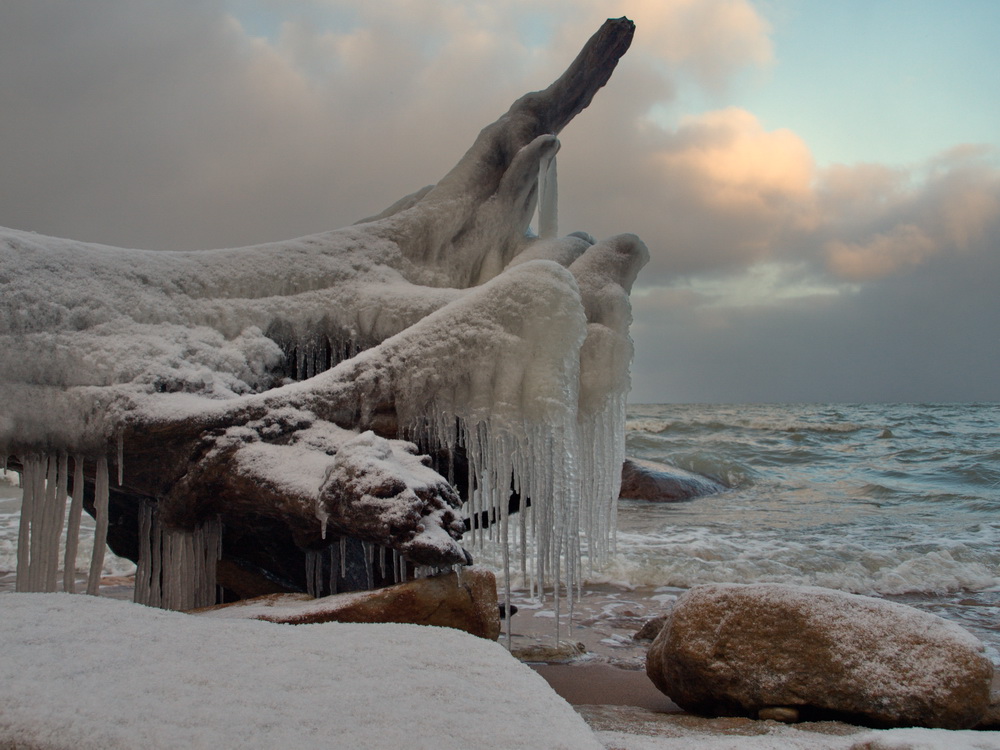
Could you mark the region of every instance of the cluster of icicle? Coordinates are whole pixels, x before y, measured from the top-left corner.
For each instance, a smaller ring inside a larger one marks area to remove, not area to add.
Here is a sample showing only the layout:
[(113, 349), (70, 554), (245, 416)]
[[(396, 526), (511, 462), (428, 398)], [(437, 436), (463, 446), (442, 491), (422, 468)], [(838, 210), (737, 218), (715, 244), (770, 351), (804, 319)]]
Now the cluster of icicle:
[[(505, 408), (483, 417), (482, 412), (470, 413), (467, 404), (441, 393), (432, 410), (433, 417), (420, 417), (405, 427), (406, 436), (424, 448), (464, 449), (468, 463), (468, 502), (462, 511), (470, 522), (463, 543), (475, 553), (498, 547), (502, 555), (504, 595), (511, 602), (511, 575), (518, 572), (533, 599), (552, 595), (555, 611), (555, 634), (559, 638), (562, 601), (565, 597), (571, 620), (584, 575), (605, 562), (615, 550), (617, 503), (625, 454), (626, 397), (630, 386), (627, 363), (607, 363), (610, 372), (620, 372), (609, 390), (585, 405), (580, 400), (580, 349), (566, 345), (560, 370), (561, 394), (557, 399), (552, 391), (543, 410), (528, 393), (520, 409)], [(555, 158), (540, 167), (539, 226), (544, 237), (557, 235)], [(509, 513), (512, 492), (521, 497), (519, 513)], [(510, 638), (509, 608), (506, 632)]]
[[(307, 550), (305, 556), (307, 594), (316, 598), (338, 594), (338, 579), (347, 578), (347, 537), (342, 536), (322, 550)], [(405, 583), (408, 579), (408, 561), (395, 549), (362, 541), (362, 557), (365, 568), (366, 590), (373, 590), (376, 586), (376, 569), (384, 582), (390, 581), (394, 584)], [(452, 567), (413, 566), (413, 578), (422, 578), (452, 571)]]
[[(33, 455), (22, 458), (21, 482), (23, 494), (18, 540), (15, 590), (19, 592), (55, 592), (59, 587), (61, 537), (65, 529), (65, 545), (62, 557), (62, 591), (77, 594), (76, 565), (83, 509), (84, 479), (84, 457), (73, 456), (72, 493), (70, 489), (70, 456), (62, 453), (57, 455)], [(167, 609), (184, 610), (216, 604), (216, 564), (221, 554), (221, 525), (217, 520), (208, 522), (191, 532), (161, 528), (153, 502), (145, 502), (140, 509), (139, 553), (134, 596), (136, 602)], [(108, 458), (101, 456), (95, 460), (94, 483), (95, 527), (92, 557), (85, 592), (98, 596), (106, 551), (110, 486)], [(67, 514), (67, 497), (71, 497)]]
[[(583, 418), (569, 411), (564, 420), (541, 423), (525, 419), (522, 423), (489, 419), (470, 425), (460, 418), (456, 422), (443, 417), (423, 425), (419, 442), (465, 449), (469, 466), (468, 504), (464, 510), (471, 526), (463, 541), (474, 552), (499, 547), (503, 558), (504, 596), (511, 601), (511, 575), (517, 572), (528, 587), (531, 598), (544, 598), (551, 593), (556, 611), (556, 636), (558, 640), (562, 599), (568, 604), (570, 617), (584, 577), (613, 553), (621, 459), (624, 454), (624, 396), (607, 400), (609, 409)], [(521, 497), (521, 511), (511, 515), (509, 501), (513, 491)]]
[(155, 503), (144, 500), (139, 513), (139, 551), (135, 581), (134, 600), (138, 603), (170, 610), (188, 610), (217, 604), (216, 566), (222, 552), (222, 523), (217, 519), (208, 520), (191, 532), (163, 527), (159, 522)]
[[(76, 562), (83, 506), (84, 477), (84, 457), (73, 457), (73, 490), (68, 517), (66, 510), (69, 482), (69, 455), (63, 453), (56, 455), (29, 455), (22, 459), (21, 483), (23, 490), (17, 553), (16, 592), (52, 592), (58, 589), (60, 540), (65, 525), (66, 540), (63, 558), (62, 589), (70, 593), (76, 593)], [(102, 456), (96, 460), (95, 500), (96, 530), (86, 592), (93, 595), (98, 593), (104, 559), (107, 530), (109, 487), (107, 458)]]

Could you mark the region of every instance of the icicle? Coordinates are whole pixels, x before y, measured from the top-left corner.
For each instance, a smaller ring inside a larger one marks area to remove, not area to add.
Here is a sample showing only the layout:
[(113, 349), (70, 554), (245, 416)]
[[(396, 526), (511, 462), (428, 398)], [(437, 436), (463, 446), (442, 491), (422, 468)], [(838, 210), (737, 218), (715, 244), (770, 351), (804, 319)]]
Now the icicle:
[[(37, 550), (37, 581), (33, 590), (49, 592), (54, 591), (57, 579), (58, 547), (62, 523), (58, 505), (58, 457), (50, 454), (45, 461), (45, 489), (39, 527), (33, 530), (32, 539), (32, 554), (34, 558)], [(63, 499), (62, 507), (64, 511), (65, 503)], [(37, 548), (33, 542), (38, 541)]]
[(314, 598), (318, 598), (320, 594), (319, 589), (319, 582), (317, 574), (317, 559), (320, 554), (313, 550), (306, 550), (304, 555), (307, 593)]
[(64, 569), (63, 588), (65, 592), (76, 593), (76, 561), (78, 550), (83, 504), (84, 486), (84, 460), (82, 456), (76, 455), (74, 459), (73, 492), (67, 525), (64, 561)]
[(367, 542), (362, 542), (363, 556), (364, 560), (367, 586), (368, 591), (374, 589), (374, 544)]
[(510, 651), (512, 644), (511, 613), (510, 601), (511, 603), (510, 566), (509, 529), (509, 509), (507, 503), (502, 503), (501, 508), (501, 522), (504, 572), (505, 616), (504, 615), (507, 647)]
[(340, 536), (340, 578), (346, 578), (346, 557), (347, 559), (346, 541), (347, 541), (345, 536)]
[(556, 158), (553, 154), (547, 164), (540, 164), (539, 183), (539, 237), (544, 238), (553, 238), (558, 236), (558, 215), (557, 206), (558, 198)]
[(119, 430), (117, 437), (117, 483), (120, 488), (123, 483), (123, 456), (124, 434), (123, 430)]
[(323, 594), (323, 578), (322, 574), (323, 568), (323, 556), (319, 551), (314, 554), (314, 569), (313, 576), (315, 592), (314, 596), (319, 599)]
[(59, 565), (59, 548), (61, 532), (64, 526), (66, 515), (66, 502), (68, 495), (68, 455), (61, 452), (58, 456), (50, 458), (50, 477), (53, 465), (55, 468), (55, 479), (51, 493), (51, 504), (52, 514), (49, 520), (47, 547), (47, 577), (45, 591), (55, 592), (57, 588)]
[(337, 594), (338, 590), (337, 583), (337, 576), (338, 562), (336, 558), (339, 545), (332, 544), (328, 547), (329, 561), (329, 568), (330, 572), (329, 577), (329, 589), (331, 595)]
[(151, 549), (152, 515), (152, 508), (150, 502), (142, 501), (139, 512), (139, 529), (138, 533), (139, 549), (135, 580), (134, 599), (135, 603), (150, 605), (152, 553)]
[(386, 548), (380, 545), (378, 549), (379, 549), (379, 563), (380, 575), (384, 583), (386, 579)]
[(48, 510), (46, 499), (47, 486), (46, 481), (46, 473), (48, 466), (48, 456), (44, 454), (36, 458), (32, 465), (33, 476), (32, 480), (34, 491), (30, 516), (29, 560), (27, 569), (28, 573), (28, 582), (26, 591), (41, 591), (44, 583), (43, 558), (43, 531), (46, 527), (46, 517)]
[(30, 549), (31, 527), (35, 508), (36, 482), (37, 475), (35, 470), (36, 458), (32, 456), (21, 457), (22, 469), (21, 473), (22, 501), (18, 536), (17, 559), (17, 568), (15, 586), (15, 591), (30, 591)]
[(163, 606), (163, 549), (164, 539), (163, 530), (158, 518), (158, 513), (153, 512), (151, 520), (152, 532), (151, 546), (152, 558), (150, 569), (150, 582), (151, 580), (148, 605), (159, 607)]
[(393, 549), (392, 552), (393, 584), (398, 584), (400, 581), (400, 556), (397, 550)]
[(98, 595), (101, 575), (103, 567), (107, 535), (108, 519), (109, 486), (108, 479), (108, 464), (106, 456), (102, 455), (97, 460), (95, 479), (95, 518), (96, 524), (93, 551), (87, 589), (87, 593), (91, 595)]

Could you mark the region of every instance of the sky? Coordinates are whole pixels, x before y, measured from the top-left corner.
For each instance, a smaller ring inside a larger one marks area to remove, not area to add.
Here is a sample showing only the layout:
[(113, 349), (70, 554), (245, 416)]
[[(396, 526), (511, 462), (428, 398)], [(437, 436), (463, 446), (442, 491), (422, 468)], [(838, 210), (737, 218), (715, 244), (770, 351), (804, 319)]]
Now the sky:
[(652, 254), (633, 291), (633, 402), (761, 402), (1000, 401), (1000, 48), (991, 37), (1000, 26), (1000, 3), (990, 0), (840, 0), (378, 0), (87, 0), (0, 1), (0, 226), (127, 247), (183, 249), (236, 246), (289, 238), (347, 225), (440, 178), (514, 98), (552, 82), (606, 17), (626, 15), (638, 25), (633, 46), (593, 103), (559, 135), (560, 231), (640, 235)]

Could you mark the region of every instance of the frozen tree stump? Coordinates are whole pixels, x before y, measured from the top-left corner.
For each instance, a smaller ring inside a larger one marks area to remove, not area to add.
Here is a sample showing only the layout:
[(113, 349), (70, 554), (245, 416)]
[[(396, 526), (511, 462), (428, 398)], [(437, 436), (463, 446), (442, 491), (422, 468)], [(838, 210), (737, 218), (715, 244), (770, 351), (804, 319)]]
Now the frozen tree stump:
[[(517, 100), (508, 112), (482, 131), (471, 148), (445, 177), (360, 224), (313, 236), (255, 247), (193, 252), (152, 252), (112, 248), (0, 228), (0, 345), (21, 355), (0, 363), (0, 454), (17, 471), (38, 457), (73, 455), (88, 511), (108, 502), (111, 548), (141, 563), (144, 593), (162, 603), (179, 567), (183, 579), (230, 579), (234, 597), (275, 589), (330, 593), (339, 586), (370, 588), (427, 569), (469, 563), (463, 515), (493, 511), (507, 540), (507, 497), (514, 487), (533, 499), (543, 532), (534, 571), (541, 582), (578, 575), (579, 535), (609, 531), (623, 450), (624, 406), (631, 355), (629, 289), (648, 252), (632, 234), (597, 242), (585, 234), (541, 240), (528, 231), (538, 200), (538, 176), (558, 151), (557, 135), (608, 80), (631, 41), (634, 25), (625, 18), (607, 20), (555, 84)], [(221, 561), (212, 561), (216, 536), (203, 530), (221, 521)], [(602, 507), (582, 508), (581, 497), (598, 494)], [(577, 454), (608, 457), (578, 467)], [(28, 519), (28, 538), (44, 524)], [(175, 542), (174, 531), (200, 536)], [(97, 460), (111, 459), (110, 479)]]

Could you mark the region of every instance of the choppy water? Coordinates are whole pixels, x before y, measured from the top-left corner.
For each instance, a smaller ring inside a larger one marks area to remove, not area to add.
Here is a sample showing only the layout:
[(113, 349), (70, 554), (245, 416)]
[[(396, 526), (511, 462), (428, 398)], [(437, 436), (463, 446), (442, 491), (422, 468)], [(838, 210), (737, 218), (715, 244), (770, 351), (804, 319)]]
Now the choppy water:
[(629, 408), (627, 454), (665, 463), (716, 478), (731, 488), (725, 493), (688, 502), (663, 505), (622, 501), (619, 512), (618, 559), (603, 574), (606, 580), (641, 586), (680, 588), (707, 582), (779, 582), (825, 586), (855, 593), (887, 596), (962, 622), (987, 642), (995, 662), (1000, 656), (1000, 404), (857, 405), (642, 405)]

